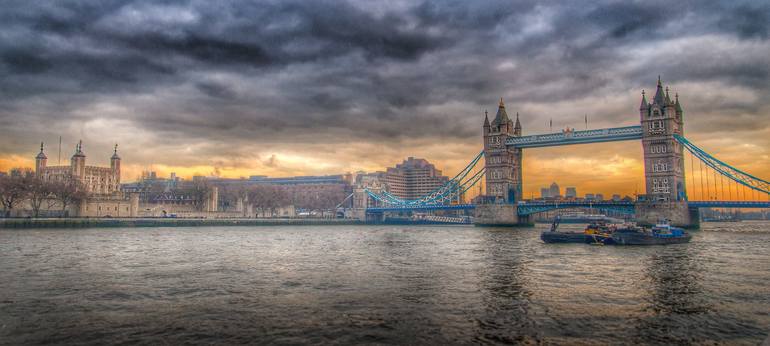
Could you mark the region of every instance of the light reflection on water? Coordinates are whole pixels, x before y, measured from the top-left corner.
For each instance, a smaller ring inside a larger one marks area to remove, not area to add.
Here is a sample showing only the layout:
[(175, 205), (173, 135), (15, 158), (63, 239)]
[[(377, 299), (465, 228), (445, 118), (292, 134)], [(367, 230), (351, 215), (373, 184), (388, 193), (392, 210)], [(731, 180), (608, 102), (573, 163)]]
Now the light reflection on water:
[(0, 344), (145, 342), (150, 343), (499, 343), (706, 343), (755, 344), (764, 340), (770, 328), (770, 223), (745, 223), (705, 224), (689, 244), (647, 247), (594, 246), (578, 244), (546, 245), (538, 239), (543, 226), (532, 229), (503, 229), (460, 227), (361, 226), (331, 227), (264, 227), (53, 230), (0, 230)]

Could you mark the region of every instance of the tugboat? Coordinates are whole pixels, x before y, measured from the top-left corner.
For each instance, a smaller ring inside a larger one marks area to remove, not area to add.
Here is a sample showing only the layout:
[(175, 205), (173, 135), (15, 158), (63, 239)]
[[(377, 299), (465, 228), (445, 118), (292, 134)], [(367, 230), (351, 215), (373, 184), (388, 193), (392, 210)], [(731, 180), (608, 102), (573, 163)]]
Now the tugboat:
[(589, 224), (583, 232), (559, 232), (557, 231), (560, 221), (560, 217), (557, 216), (554, 220), (549, 230), (541, 233), (541, 240), (546, 243), (581, 243), (602, 245), (609, 244), (613, 244), (614, 240), (611, 235), (614, 229), (603, 223), (599, 222)]
[(691, 235), (682, 229), (671, 226), (667, 220), (665, 220), (648, 229), (637, 227), (629, 227), (622, 229), (616, 230), (612, 235), (615, 244), (622, 245), (660, 245), (688, 243), (691, 239)]

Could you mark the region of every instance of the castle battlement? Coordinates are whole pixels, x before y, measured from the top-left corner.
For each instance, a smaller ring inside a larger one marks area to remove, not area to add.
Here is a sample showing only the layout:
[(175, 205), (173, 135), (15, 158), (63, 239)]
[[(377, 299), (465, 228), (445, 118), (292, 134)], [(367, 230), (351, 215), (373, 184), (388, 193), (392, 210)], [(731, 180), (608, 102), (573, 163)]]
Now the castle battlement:
[(113, 155), (110, 159), (110, 167), (90, 166), (85, 165), (86, 157), (82, 150), (82, 142), (79, 142), (76, 147), (69, 166), (47, 166), (47, 157), (44, 152), (43, 142), (41, 145), (40, 151), (36, 158), (36, 167), (35, 172), (38, 177), (46, 181), (66, 181), (70, 179), (77, 179), (89, 193), (102, 195), (113, 194), (120, 191), (120, 158), (117, 154), (117, 145), (115, 146)]

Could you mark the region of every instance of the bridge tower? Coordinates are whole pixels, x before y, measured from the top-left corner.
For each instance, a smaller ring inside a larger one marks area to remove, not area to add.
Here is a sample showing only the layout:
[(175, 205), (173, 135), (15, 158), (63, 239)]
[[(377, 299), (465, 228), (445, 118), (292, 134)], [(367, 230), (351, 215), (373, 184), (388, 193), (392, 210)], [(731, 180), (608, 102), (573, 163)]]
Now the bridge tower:
[(490, 198), (494, 197), (496, 201), (511, 204), (521, 200), (522, 190), (522, 150), (517, 148), (509, 147), (505, 144), (508, 137), (520, 137), (522, 130), (517, 112), (515, 124), (508, 117), (502, 97), (494, 120), (490, 123), (486, 113), (483, 127), (485, 163), (486, 195)]
[(655, 94), (649, 104), (643, 91), (640, 109), (640, 118), (642, 129), (642, 139), (645, 173), (646, 194), (642, 196), (637, 204), (637, 216), (640, 223), (647, 224), (655, 223), (660, 219), (667, 219), (677, 226), (690, 227), (697, 223), (697, 210), (691, 212), (687, 205), (687, 195), (684, 171), (684, 165), (683, 146), (674, 139), (674, 134), (683, 135), (683, 111), (677, 95), (674, 102), (670, 97), (668, 87), (664, 89), (659, 76)]
[(494, 120), (490, 124), (486, 111), (483, 127), (486, 191), (487, 203), (476, 205), (475, 216), (475, 224), (482, 226), (510, 226), (528, 224), (528, 219), (520, 219), (517, 213), (517, 202), (522, 199), (522, 149), (507, 146), (506, 142), (509, 137), (519, 137), (523, 133), (517, 112), (515, 124), (508, 117), (502, 97)]

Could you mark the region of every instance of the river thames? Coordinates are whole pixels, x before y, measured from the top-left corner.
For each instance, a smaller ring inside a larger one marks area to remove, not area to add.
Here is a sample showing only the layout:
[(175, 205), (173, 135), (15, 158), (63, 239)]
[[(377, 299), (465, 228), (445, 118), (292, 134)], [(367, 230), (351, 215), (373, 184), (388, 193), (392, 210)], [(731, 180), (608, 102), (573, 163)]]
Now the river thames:
[(547, 226), (518, 229), (477, 228), (458, 226), (356, 226), (139, 228), (0, 230), (0, 344), (228, 344), (247, 343), (280, 344), (328, 343), (427, 344), (509, 343), (582, 344), (760, 344), (770, 332), (770, 223), (744, 222), (739, 223), (705, 223), (689, 244), (643, 247), (595, 246), (579, 244), (545, 245), (539, 239), (539, 232)]

